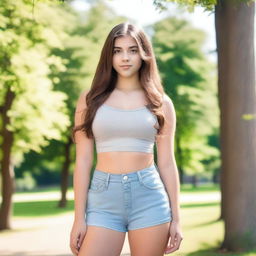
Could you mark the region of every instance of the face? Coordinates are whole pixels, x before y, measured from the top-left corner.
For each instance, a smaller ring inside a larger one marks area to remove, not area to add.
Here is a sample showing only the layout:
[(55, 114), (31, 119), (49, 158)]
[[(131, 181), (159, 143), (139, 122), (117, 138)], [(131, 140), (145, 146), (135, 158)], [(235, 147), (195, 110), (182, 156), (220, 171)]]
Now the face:
[(114, 47), (113, 52), (113, 67), (119, 75), (119, 76), (128, 77), (126, 78), (131, 77), (135, 75), (137, 75), (142, 63), (142, 60), (140, 55), (138, 46), (134, 38), (130, 36), (126, 35), (128, 36), (123, 36), (115, 39)]

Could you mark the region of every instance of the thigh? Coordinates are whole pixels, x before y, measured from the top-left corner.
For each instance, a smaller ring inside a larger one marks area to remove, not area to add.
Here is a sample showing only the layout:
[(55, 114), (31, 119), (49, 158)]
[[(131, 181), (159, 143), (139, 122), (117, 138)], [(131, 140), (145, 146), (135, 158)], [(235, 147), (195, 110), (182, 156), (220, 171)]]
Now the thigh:
[(133, 230), (129, 230), (128, 233), (128, 238), (130, 246), (131, 254), (131, 256), (163, 256), (164, 254), (165, 248), (166, 248), (169, 236), (168, 237), (170, 223), (166, 223), (162, 224), (144, 228)]
[(140, 173), (140, 177), (139, 181), (132, 182), (131, 186), (132, 194), (132, 205), (131, 210), (129, 213), (129, 217), (128, 230), (136, 230), (140, 228), (144, 228), (161, 224), (170, 222), (172, 217), (171, 214), (171, 204), (170, 206), (168, 195), (165, 189), (164, 183), (163, 183), (159, 174), (156, 170), (151, 170)]
[(87, 231), (84, 239), (80, 248), (78, 256), (119, 256), (122, 250), (126, 233), (117, 231), (102, 227), (92, 226), (87, 226)]

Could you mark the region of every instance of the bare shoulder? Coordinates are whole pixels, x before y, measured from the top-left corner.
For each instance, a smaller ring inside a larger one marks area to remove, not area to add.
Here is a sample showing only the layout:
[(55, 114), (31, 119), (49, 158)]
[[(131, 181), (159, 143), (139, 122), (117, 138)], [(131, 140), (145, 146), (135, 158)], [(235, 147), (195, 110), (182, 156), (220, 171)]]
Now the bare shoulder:
[(163, 99), (163, 110), (167, 118), (167, 120), (172, 121), (172, 122), (175, 121), (176, 117), (175, 109), (172, 99), (165, 93), (164, 92)]
[(86, 101), (86, 97), (89, 91), (89, 89), (87, 89), (83, 91), (79, 96), (79, 97), (77, 101), (76, 108), (76, 113), (78, 112), (82, 112), (87, 108)]
[[(83, 124), (85, 119), (84, 119), (85, 117), (87, 105), (86, 104), (86, 97), (89, 91), (89, 89), (87, 89), (80, 93), (80, 94), (77, 101), (76, 106), (74, 120), (75, 126), (78, 126)], [(78, 132), (78, 134), (80, 133), (82, 132)]]

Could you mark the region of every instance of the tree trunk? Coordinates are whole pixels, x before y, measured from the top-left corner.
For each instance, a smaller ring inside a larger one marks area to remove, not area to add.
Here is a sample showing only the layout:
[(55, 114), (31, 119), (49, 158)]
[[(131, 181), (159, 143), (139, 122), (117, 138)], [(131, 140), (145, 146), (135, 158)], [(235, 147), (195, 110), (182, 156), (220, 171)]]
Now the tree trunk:
[(66, 197), (68, 187), (69, 169), (71, 160), (70, 157), (70, 151), (72, 143), (71, 137), (69, 137), (68, 141), (65, 145), (65, 162), (64, 162), (62, 171), (61, 176), (61, 199), (58, 206), (61, 207), (65, 207), (67, 202), (67, 198)]
[(0, 230), (11, 229), (10, 218), (12, 214), (12, 196), (14, 189), (14, 174), (13, 165), (11, 161), (11, 150), (13, 142), (13, 132), (7, 131), (7, 126), (10, 122), (9, 118), (7, 114), (8, 110), (11, 108), (15, 95), (10, 89), (10, 87), (8, 87), (5, 97), (4, 104), (1, 109), (2, 125), (0, 133), (3, 140), (1, 147), (2, 154), (2, 158), (0, 162), (1, 167), (2, 183), (2, 201), (0, 211)]
[(219, 183), (220, 170), (218, 169), (219, 170), (214, 170), (212, 177), (212, 183), (216, 184), (220, 184)]
[(194, 188), (198, 187), (198, 178), (196, 174), (195, 173), (192, 177), (192, 183)]
[[(248, 3), (237, 1), (219, 0), (215, 12), (215, 17), (216, 35), (218, 55), (218, 79), (219, 99), (221, 126), (221, 156), (222, 164), (221, 173), (223, 209), (222, 213), (225, 225), (225, 234), (222, 248), (232, 251), (237, 251), (250, 250), (256, 247), (256, 230), (255, 226), (256, 220), (256, 187), (255, 183), (256, 179), (256, 142), (255, 138), (256, 130), (256, 101), (255, 78), (254, 34), (254, 20), (255, 2)], [(249, 119), (242, 118), (247, 114), (251, 114), (255, 118)]]

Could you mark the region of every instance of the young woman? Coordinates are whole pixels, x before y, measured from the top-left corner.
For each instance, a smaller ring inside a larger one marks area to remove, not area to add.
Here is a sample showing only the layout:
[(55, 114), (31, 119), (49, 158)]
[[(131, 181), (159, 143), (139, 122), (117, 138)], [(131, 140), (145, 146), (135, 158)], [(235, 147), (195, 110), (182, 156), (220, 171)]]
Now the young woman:
[[(70, 237), (70, 247), (74, 255), (85, 256), (116, 256), (120, 255), (127, 231), (132, 256), (161, 256), (165, 253), (171, 253), (179, 248), (182, 237), (179, 208), (179, 178), (174, 155), (174, 137), (176, 125), (176, 119), (174, 106), (171, 100), (165, 93), (160, 81), (155, 58), (150, 41), (142, 30), (129, 23), (123, 23), (114, 27), (109, 34), (103, 47), (95, 75), (90, 90), (84, 91), (78, 100), (75, 116), (75, 127), (72, 134), (76, 145), (76, 162), (74, 176), (75, 215)], [(97, 163), (90, 183), (90, 172), (93, 163), (94, 149), (94, 141), (96, 145), (97, 157)], [(157, 165), (154, 161), (153, 149), (155, 141), (157, 149)]]

